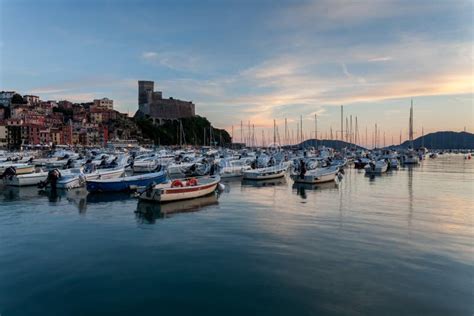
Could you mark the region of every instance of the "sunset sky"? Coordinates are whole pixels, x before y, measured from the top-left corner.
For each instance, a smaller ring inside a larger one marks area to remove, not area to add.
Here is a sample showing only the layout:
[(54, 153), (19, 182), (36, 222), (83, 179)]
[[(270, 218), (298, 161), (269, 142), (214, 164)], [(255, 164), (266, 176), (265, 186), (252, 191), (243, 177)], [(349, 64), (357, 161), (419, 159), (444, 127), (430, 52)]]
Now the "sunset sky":
[(438, 130), (474, 131), (473, 96), (473, 1), (449, 1), (211, 1), (44, 1), (0, 0), (0, 90), (15, 90), (23, 94), (37, 94), (42, 98), (83, 102), (102, 97), (114, 99), (116, 109), (133, 114), (137, 108), (137, 80), (154, 80), (156, 89), (163, 91), (164, 96), (194, 101), (199, 115), (208, 117), (215, 126), (235, 129), (236, 141), (240, 139), (240, 120), (254, 124), (259, 140), (262, 128), (269, 134), (275, 118), (282, 135), (284, 118), (288, 118), (290, 129), (295, 129), (301, 114), (306, 135), (314, 132), (314, 114), (318, 114), (318, 130), (323, 133), (338, 130), (340, 105), (344, 105), (346, 115), (358, 116), (359, 128), (364, 138), (366, 125), (370, 134), (376, 122), (386, 134), (387, 144), (391, 143), (392, 135), (397, 141), (401, 130), (407, 138), (410, 98), (414, 101), (415, 129), (419, 137), (423, 126), (426, 133)]

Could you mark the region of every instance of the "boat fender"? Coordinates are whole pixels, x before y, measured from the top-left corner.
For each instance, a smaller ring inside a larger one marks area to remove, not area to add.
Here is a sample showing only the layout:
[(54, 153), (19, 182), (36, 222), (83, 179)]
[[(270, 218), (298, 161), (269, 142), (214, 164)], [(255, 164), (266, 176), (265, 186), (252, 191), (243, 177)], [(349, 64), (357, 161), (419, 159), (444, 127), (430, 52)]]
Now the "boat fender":
[(171, 187), (183, 187), (183, 185), (182, 181), (178, 180), (174, 180), (171, 184)]
[(198, 183), (196, 178), (192, 178), (188, 180), (186, 184), (188, 186), (196, 186)]
[(225, 185), (221, 183), (219, 183), (217, 187), (219, 191), (223, 192), (225, 189)]

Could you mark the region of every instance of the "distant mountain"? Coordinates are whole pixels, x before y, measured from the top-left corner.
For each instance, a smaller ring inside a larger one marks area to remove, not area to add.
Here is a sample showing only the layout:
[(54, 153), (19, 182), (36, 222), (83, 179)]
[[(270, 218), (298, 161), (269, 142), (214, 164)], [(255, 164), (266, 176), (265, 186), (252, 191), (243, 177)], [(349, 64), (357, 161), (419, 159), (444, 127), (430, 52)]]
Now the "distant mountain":
[(323, 140), (309, 139), (295, 146), (304, 148), (309, 147), (324, 146), (338, 150), (347, 147), (355, 147), (359, 149), (364, 149), (364, 148), (350, 143), (338, 140)]
[[(474, 134), (465, 132), (441, 131), (439, 132), (431, 133), (418, 138), (414, 140), (414, 148), (418, 148), (423, 146), (429, 149), (474, 149)], [(400, 145), (402, 146), (394, 146), (396, 147), (409, 148), (409, 141), (406, 141)]]

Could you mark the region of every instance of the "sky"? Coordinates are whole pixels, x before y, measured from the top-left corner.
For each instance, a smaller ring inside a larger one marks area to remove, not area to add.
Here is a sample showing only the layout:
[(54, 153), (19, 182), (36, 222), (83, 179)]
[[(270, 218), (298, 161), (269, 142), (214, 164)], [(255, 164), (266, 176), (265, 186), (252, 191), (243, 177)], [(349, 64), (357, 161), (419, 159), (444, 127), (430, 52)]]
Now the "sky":
[(67, 100), (84, 102), (103, 97), (113, 98), (116, 109), (133, 115), (137, 108), (137, 80), (155, 80), (155, 90), (163, 91), (164, 96), (194, 101), (198, 115), (207, 117), (214, 125), (231, 131), (234, 125), (234, 140), (240, 140), (240, 121), (254, 125), (257, 140), (261, 142), (262, 129), (266, 137), (273, 137), (273, 122), (275, 118), (279, 133), (283, 138), (284, 120), (287, 117), (289, 131), (296, 135), (297, 123), (302, 116), (304, 135), (314, 137), (314, 114), (318, 121), (318, 138), (340, 130), (340, 105), (344, 105), (344, 115), (357, 117), (361, 143), (365, 142), (365, 129), (369, 143), (376, 123), (387, 144), (407, 139), (410, 102), (413, 98), (415, 137), (439, 130), (474, 131), (473, 86), (473, 1), (454, 0), (450, 1), (391, 1), (377, 0), (345, 1), (333, 0), (311, 1), (246, 0), (156, 1), (115, 0), (107, 1), (0, 0), (0, 90), (14, 90), (20, 93), (39, 95), (42, 99)]

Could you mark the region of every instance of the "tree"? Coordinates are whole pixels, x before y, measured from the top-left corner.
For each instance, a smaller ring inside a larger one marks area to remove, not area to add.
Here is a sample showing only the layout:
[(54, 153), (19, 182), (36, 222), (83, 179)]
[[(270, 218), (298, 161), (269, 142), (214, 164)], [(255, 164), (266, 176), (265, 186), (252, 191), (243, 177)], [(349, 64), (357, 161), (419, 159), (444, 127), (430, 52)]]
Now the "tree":
[(25, 104), (27, 103), (20, 94), (15, 94), (12, 96), (11, 103), (12, 104)]

